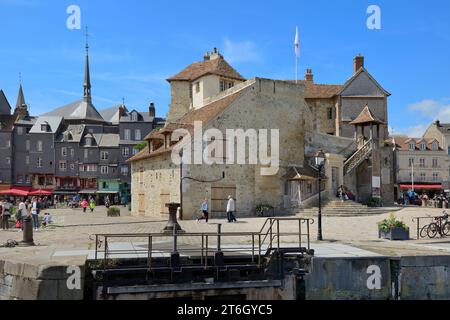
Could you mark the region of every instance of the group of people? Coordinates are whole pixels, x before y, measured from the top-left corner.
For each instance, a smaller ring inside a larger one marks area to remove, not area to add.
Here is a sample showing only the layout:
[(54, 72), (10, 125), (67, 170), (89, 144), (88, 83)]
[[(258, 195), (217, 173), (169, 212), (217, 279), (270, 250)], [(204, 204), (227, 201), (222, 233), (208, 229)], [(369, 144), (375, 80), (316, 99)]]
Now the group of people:
[(337, 195), (336, 195), (342, 202), (349, 201), (349, 200), (353, 201), (355, 200), (355, 196), (353, 195), (351, 191), (347, 190), (347, 189), (345, 186), (341, 185), (338, 189)]
[[(33, 227), (34, 231), (39, 231), (41, 227), (40, 214), (42, 209), (44, 209), (43, 199), (34, 197), (30, 200), (24, 200), (26, 201), (17, 200), (15, 206), (10, 202), (6, 199), (1, 199), (0, 204), (1, 226), (2, 230), (9, 230), (10, 225), (10, 221), (14, 211), (15, 213), (15, 217), (16, 227), (19, 231), (23, 230), (23, 226), (25, 219), (30, 218), (32, 219)], [(46, 227), (52, 223), (52, 218), (49, 213), (45, 213), (42, 219), (42, 227)]]
[[(228, 223), (238, 222), (235, 216), (236, 206), (236, 202), (234, 198), (230, 195), (231, 196), (228, 196), (227, 208), (226, 209), (227, 213), (227, 217)], [(197, 218), (197, 223), (201, 222), (199, 221), (201, 220), (205, 220), (207, 224), (208, 223), (209, 217), (209, 208), (208, 199), (205, 199), (203, 203), (201, 205), (201, 216)]]
[(83, 213), (86, 213), (88, 206), (89, 208), (91, 213), (93, 213), (95, 208), (95, 200), (91, 197), (89, 201), (89, 203), (87, 199), (83, 199), (81, 202), (81, 206), (83, 210)]

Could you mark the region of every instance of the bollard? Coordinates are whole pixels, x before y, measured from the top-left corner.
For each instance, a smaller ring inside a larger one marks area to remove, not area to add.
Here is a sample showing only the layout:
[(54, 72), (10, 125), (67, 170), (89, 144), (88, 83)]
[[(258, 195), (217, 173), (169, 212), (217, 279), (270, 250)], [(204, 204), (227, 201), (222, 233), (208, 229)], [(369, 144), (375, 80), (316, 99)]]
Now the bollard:
[(218, 223), (217, 228), (217, 251), (215, 255), (215, 266), (219, 266), (218, 267), (224, 266), (224, 255), (221, 249), (221, 229), (222, 225)]
[(184, 232), (181, 227), (178, 223), (177, 220), (177, 216), (178, 208), (180, 208), (180, 204), (174, 203), (169, 203), (165, 206), (169, 208), (169, 218), (168, 222), (166, 226), (163, 230), (163, 233), (168, 233), (173, 234), (173, 230), (176, 229), (178, 233), (179, 232)]
[(171, 266), (173, 270), (178, 271), (180, 268), (180, 256), (177, 249), (177, 232), (178, 232), (177, 228), (173, 228), (173, 248), (170, 261), (171, 261)]
[(33, 233), (33, 222), (31, 217), (29, 216), (23, 219), (23, 239), (22, 244), (28, 246), (34, 246)]

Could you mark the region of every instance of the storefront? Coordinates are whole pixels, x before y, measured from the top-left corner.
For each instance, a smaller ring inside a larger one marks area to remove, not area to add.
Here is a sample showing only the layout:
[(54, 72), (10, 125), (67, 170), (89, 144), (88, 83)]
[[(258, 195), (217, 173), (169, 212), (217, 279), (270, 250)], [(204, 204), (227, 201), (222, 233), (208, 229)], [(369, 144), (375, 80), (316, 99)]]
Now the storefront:
[(116, 179), (100, 179), (99, 182), (99, 188), (97, 192), (98, 200), (100, 205), (104, 204), (107, 197), (109, 198), (111, 204), (117, 205), (120, 204), (120, 199), (119, 195), (120, 189), (120, 180)]

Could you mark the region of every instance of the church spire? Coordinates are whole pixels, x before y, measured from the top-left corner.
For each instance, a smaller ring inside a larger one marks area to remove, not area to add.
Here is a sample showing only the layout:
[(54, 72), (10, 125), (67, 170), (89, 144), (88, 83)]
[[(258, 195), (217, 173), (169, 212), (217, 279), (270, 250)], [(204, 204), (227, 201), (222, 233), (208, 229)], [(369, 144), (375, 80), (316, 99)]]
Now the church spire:
[(85, 73), (85, 78), (83, 88), (84, 86), (84, 100), (88, 102), (91, 102), (91, 88), (90, 75), (89, 60), (89, 56), (88, 31), (88, 27), (86, 27), (86, 54)]
[(21, 119), (25, 117), (29, 116), (28, 109), (25, 99), (22, 86), (21, 76), (20, 74), (19, 83), (19, 90), (15, 109), (14, 114), (15, 115), (19, 117)]

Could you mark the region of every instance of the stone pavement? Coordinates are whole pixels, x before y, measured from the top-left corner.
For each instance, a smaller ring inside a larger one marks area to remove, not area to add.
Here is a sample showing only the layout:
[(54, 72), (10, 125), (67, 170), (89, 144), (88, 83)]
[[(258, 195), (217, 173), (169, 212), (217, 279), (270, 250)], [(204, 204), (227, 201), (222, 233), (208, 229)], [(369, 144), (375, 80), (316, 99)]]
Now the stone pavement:
[[(122, 217), (112, 218), (107, 218), (105, 208), (99, 207), (94, 214), (88, 213), (84, 214), (80, 209), (68, 209), (48, 210), (53, 216), (55, 223), (52, 227), (35, 233), (34, 238), (37, 246), (32, 248), (0, 248), (0, 255), (16, 256), (27, 259), (50, 260), (63, 261), (73, 259), (75, 253), (84, 256), (95, 247), (95, 233), (151, 233), (160, 232), (166, 224), (166, 220), (151, 220), (145, 217), (133, 217), (122, 207)], [(376, 254), (393, 256), (408, 255), (435, 255), (450, 254), (450, 240), (441, 239), (400, 242), (394, 242), (378, 239), (377, 222), (387, 218), (389, 214), (372, 216), (356, 217), (323, 217), (323, 232), (325, 241), (319, 244), (314, 240), (317, 233), (317, 223), (311, 226), (312, 243), (311, 247), (324, 254), (358, 255), (358, 249), (367, 254)], [(222, 232), (259, 232), (266, 220), (265, 218), (248, 218), (240, 220), (234, 224), (228, 224), (223, 220), (211, 219), (209, 225), (203, 221), (199, 224), (194, 221), (180, 221), (182, 228), (188, 232), (216, 232), (217, 228), (216, 223), (223, 223)], [(417, 216), (438, 215), (442, 214), (442, 209), (407, 208), (395, 214), (411, 227), (411, 238), (415, 237), (415, 223), (411, 220)], [(251, 245), (251, 236), (238, 236), (223, 240), (224, 245)], [(22, 233), (15, 231), (0, 231), (0, 245), (10, 239), (18, 241), (22, 240)], [(200, 238), (194, 238), (180, 237), (180, 244), (196, 246), (200, 243)], [(298, 227), (294, 222), (282, 223), (281, 229), (286, 232), (296, 232)], [(285, 237), (281, 241), (286, 244), (294, 244), (299, 242), (297, 237)], [(145, 239), (118, 239), (117, 242), (145, 242)], [(170, 243), (170, 238), (158, 239), (162, 242)]]

